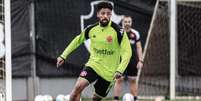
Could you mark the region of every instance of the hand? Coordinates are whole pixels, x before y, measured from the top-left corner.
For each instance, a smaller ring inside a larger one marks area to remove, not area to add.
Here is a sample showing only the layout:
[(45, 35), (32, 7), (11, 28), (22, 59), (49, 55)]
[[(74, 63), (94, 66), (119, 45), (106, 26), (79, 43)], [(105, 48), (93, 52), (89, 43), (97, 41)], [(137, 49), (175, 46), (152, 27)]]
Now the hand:
[(121, 78), (122, 77), (122, 73), (121, 73), (117, 71), (116, 71), (114, 75), (114, 78), (115, 80)]
[(57, 59), (57, 65), (56, 63), (57, 67), (57, 68), (64, 64), (64, 62), (65, 62), (63, 58), (59, 57)]
[(140, 60), (137, 64), (137, 69), (141, 69), (143, 66), (143, 62), (141, 61)]

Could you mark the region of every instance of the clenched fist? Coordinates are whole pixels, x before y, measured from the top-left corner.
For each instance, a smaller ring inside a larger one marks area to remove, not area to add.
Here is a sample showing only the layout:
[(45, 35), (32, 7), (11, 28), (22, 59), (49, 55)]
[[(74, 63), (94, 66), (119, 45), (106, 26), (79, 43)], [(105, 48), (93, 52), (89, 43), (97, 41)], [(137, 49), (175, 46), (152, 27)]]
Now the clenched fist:
[(116, 71), (114, 75), (114, 79), (118, 79), (122, 77), (122, 73), (121, 73), (117, 71)]
[(57, 59), (57, 65), (56, 63), (57, 67), (57, 68), (64, 64), (65, 60), (63, 58), (59, 57)]

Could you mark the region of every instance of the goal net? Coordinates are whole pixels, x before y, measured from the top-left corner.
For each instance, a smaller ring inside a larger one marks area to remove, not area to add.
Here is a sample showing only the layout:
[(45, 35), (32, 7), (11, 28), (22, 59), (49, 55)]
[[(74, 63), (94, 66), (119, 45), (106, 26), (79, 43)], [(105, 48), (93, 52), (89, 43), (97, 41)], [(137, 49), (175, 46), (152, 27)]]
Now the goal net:
[(168, 7), (168, 3), (166, 2), (157, 2), (153, 16), (153, 17), (149, 31), (148, 37), (147, 38), (147, 42), (145, 46), (144, 53), (144, 67), (142, 70), (141, 75), (139, 81), (139, 95), (146, 96), (163, 96), (168, 95), (169, 87), (169, 76), (170, 58), (169, 43), (170, 45), (169, 39), (170, 35), (169, 34), (169, 26)]
[(178, 66), (177, 70), (178, 75), (176, 77), (176, 85), (177, 83), (176, 91), (176, 95), (179, 96), (200, 96), (201, 94), (201, 85), (200, 87), (201, 81), (201, 51), (200, 53), (201, 45), (201, 32), (200, 34), (201, 29), (200, 24), (201, 24), (200, 20), (201, 16), (201, 1), (199, 0), (186, 0), (184, 1), (179, 1), (177, 2), (177, 6), (178, 12), (177, 10), (178, 21), (177, 19), (178, 27)]
[[(201, 0), (177, 0), (177, 41), (178, 51), (177, 49), (178, 65), (176, 69), (175, 68), (176, 74), (176, 78), (175, 82), (176, 84), (175, 89), (176, 97), (180, 98), (184, 97), (191, 98), (198, 98), (201, 94), (201, 85), (200, 87), (201, 81), (201, 51), (200, 53), (201, 45), (201, 35), (200, 33), (201, 29), (200, 25), (201, 23), (200, 19), (201, 19)], [(169, 0), (165, 0), (161, 1), (158, 1), (156, 5), (148, 35), (147, 40), (144, 51), (144, 67), (142, 70), (139, 81), (139, 96), (162, 96), (169, 97), (170, 93), (170, 74), (171, 76), (170, 69), (170, 41), (171, 43), (170, 34), (170, 30), (169, 25), (170, 21)]]

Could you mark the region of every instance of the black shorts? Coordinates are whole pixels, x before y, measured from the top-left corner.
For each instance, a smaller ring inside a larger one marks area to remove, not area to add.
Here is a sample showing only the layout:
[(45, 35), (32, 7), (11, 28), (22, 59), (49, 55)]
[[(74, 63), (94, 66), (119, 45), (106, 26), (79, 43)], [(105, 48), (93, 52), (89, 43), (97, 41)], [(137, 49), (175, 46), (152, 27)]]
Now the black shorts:
[(86, 67), (81, 71), (80, 76), (80, 77), (84, 78), (89, 81), (90, 84), (95, 81), (96, 81), (94, 85), (95, 91), (96, 94), (102, 97), (106, 97), (110, 90), (112, 86), (112, 83), (108, 81), (107, 81), (101, 77), (90, 67)]
[(139, 63), (135, 60), (130, 60), (130, 61), (125, 71), (124, 72), (124, 76), (137, 76), (138, 71), (137, 67), (137, 63)]

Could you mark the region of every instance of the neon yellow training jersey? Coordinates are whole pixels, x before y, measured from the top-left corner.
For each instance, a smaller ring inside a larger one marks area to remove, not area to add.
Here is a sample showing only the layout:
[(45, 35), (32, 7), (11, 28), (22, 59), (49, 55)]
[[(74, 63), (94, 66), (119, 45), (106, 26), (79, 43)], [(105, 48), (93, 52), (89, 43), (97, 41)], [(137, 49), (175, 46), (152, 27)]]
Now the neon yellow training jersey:
[(73, 40), (67, 47), (61, 55), (62, 58), (66, 59), (68, 55), (85, 41), (85, 40), (90, 39), (91, 41), (89, 50), (90, 54), (90, 55), (88, 62), (84, 65), (90, 67), (99, 75), (103, 78), (108, 81), (112, 81), (113, 79), (114, 73), (117, 71), (123, 73), (127, 66), (130, 60), (131, 55), (132, 55), (130, 43), (126, 33), (121, 32), (120, 27), (111, 21), (110, 21), (108, 25), (104, 27), (101, 27), (99, 23), (97, 23), (86, 28), (80, 35), (76, 36)]

